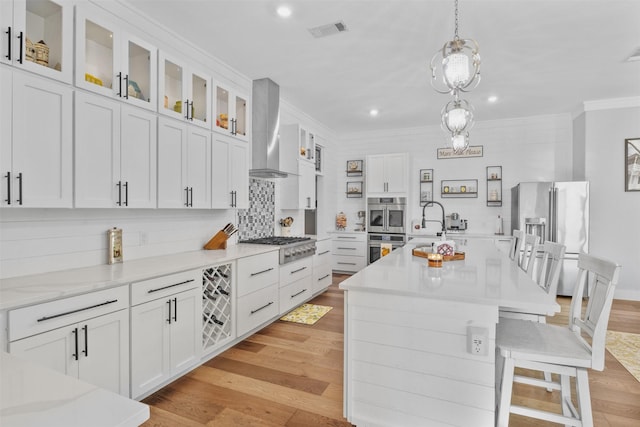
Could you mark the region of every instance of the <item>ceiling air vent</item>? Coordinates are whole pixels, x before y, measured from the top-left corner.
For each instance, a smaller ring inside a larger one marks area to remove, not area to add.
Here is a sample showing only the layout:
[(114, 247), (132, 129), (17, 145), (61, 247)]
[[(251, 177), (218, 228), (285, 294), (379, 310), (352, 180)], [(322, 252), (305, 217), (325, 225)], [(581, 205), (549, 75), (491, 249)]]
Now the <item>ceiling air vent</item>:
[(639, 47), (628, 57), (627, 61), (629, 62), (636, 61), (640, 61), (640, 47)]
[(333, 23), (324, 25), (312, 28), (309, 29), (309, 32), (316, 38), (324, 37), (341, 32), (347, 31), (348, 30), (344, 22), (340, 21)]

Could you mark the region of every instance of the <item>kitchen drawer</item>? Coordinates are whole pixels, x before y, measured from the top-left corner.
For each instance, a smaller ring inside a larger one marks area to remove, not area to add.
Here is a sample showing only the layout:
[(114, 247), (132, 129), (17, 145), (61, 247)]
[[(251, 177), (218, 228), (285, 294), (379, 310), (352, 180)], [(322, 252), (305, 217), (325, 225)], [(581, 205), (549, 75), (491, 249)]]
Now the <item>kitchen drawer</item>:
[(364, 256), (366, 252), (366, 242), (346, 241), (335, 241), (334, 239), (332, 246), (332, 254), (337, 255)]
[(201, 270), (191, 270), (183, 272), (164, 276), (131, 284), (131, 305), (133, 306), (150, 301), (165, 297), (180, 292), (201, 286)]
[(277, 283), (279, 279), (279, 255), (277, 251), (266, 253), (238, 259), (237, 262), (237, 295), (242, 296)]
[(308, 276), (280, 288), (280, 314), (284, 314), (301, 304), (312, 296), (312, 276)]
[(329, 239), (326, 240), (318, 241), (316, 244), (316, 252), (313, 258), (313, 264), (314, 268), (319, 265), (330, 264), (331, 260), (332, 241)]
[(236, 331), (238, 337), (257, 327), (263, 323), (275, 317), (279, 314), (279, 289), (277, 284), (272, 285), (249, 294), (238, 299), (237, 306), (237, 324)]
[(333, 235), (333, 237), (332, 237), (334, 241), (351, 241), (366, 242), (366, 233), (351, 233), (341, 232)]
[(366, 258), (362, 256), (335, 255), (333, 255), (332, 269), (338, 271), (354, 272), (358, 272), (366, 266)]
[(312, 275), (312, 266), (313, 264), (312, 257), (307, 257), (302, 259), (282, 265), (280, 268), (280, 286), (282, 287), (304, 277)]
[(48, 331), (120, 310), (129, 308), (129, 285), (94, 292), (13, 310), (8, 312), (9, 342)]
[(317, 267), (314, 266), (313, 275), (313, 284), (312, 289), (314, 294), (327, 288), (332, 282), (332, 271), (331, 264), (327, 263)]

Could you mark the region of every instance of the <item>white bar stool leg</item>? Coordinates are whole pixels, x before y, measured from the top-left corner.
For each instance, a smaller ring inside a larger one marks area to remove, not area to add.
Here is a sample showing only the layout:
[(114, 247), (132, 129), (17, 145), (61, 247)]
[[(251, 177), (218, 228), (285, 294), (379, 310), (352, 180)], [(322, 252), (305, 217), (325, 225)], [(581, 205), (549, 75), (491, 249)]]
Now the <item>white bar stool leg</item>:
[(588, 371), (585, 369), (577, 369), (576, 380), (576, 389), (580, 415), (583, 427), (593, 427), (593, 421), (591, 403), (588, 376)]
[(497, 427), (508, 427), (510, 411), (512, 390), (515, 364), (513, 358), (506, 358), (503, 365), (503, 372), (501, 389), (500, 394), (500, 401), (498, 411)]

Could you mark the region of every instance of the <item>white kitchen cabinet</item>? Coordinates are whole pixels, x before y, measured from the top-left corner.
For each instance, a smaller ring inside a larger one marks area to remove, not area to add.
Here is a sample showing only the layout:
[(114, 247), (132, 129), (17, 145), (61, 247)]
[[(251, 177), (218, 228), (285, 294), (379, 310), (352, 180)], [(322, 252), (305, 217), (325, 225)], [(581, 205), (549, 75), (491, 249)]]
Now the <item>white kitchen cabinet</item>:
[(159, 57), (158, 85), (160, 90), (158, 98), (158, 111), (173, 118), (187, 121), (204, 128), (211, 129), (211, 77), (205, 73), (197, 70), (180, 60), (171, 57), (161, 51)]
[(306, 301), (312, 296), (313, 290), (313, 261), (312, 257), (306, 257), (280, 266), (279, 297), (279, 306), (280, 314), (284, 314)]
[(125, 396), (129, 396), (129, 331), (128, 286), (122, 287), (10, 311), (9, 353), (43, 365), (47, 367)]
[(158, 124), (158, 208), (211, 208), (211, 132), (182, 122), (160, 117)]
[(0, 166), (3, 180), (0, 190), (2, 195), (0, 205), (4, 207), (72, 207), (72, 94), (72, 89), (67, 86), (36, 76), (2, 66), (0, 70)]
[(157, 107), (157, 49), (149, 43), (132, 35), (108, 19), (105, 14), (88, 4), (83, 4), (76, 7), (76, 59), (75, 82), (76, 86), (147, 109), (156, 111)]
[(250, 112), (249, 97), (236, 89), (225, 85), (217, 81), (214, 87), (213, 99), (214, 109), (214, 118), (213, 129), (225, 135), (230, 135), (247, 142), (249, 135)]
[(298, 170), (296, 175), (291, 174), (285, 178), (279, 181), (281, 188), (281, 209), (315, 209), (316, 205), (315, 178), (315, 164), (302, 160), (298, 160)]
[[(2, 0), (0, 4), (0, 48), (1, 52), (0, 61), (47, 77), (70, 83), (72, 78), (73, 32), (73, 2), (65, 0)], [(40, 44), (43, 40), (44, 46)]]
[(202, 294), (199, 285), (201, 278), (201, 270), (194, 270), (132, 284), (131, 331), (131, 398), (139, 398), (143, 394), (196, 364), (199, 360), (201, 352)]
[(237, 336), (239, 337), (269, 321), (279, 314), (279, 251), (274, 251), (237, 259), (237, 313), (236, 317), (237, 329)]
[(316, 251), (313, 257), (313, 283), (312, 290), (314, 295), (326, 290), (329, 285), (331, 285), (332, 281), (331, 255), (332, 241), (329, 237), (324, 239), (319, 239), (316, 243)]
[(332, 270), (337, 271), (353, 273), (357, 272), (367, 266), (366, 255), (366, 233), (344, 232), (335, 232), (332, 238)]
[(212, 172), (211, 177), (212, 181), (211, 185), (212, 189), (212, 207), (222, 209), (234, 208), (247, 209), (249, 204), (248, 199), (249, 182), (248, 175), (248, 148), (246, 143), (232, 140), (232, 138), (221, 135), (214, 134), (212, 146)]
[(127, 105), (117, 101), (83, 92), (76, 92), (75, 125), (75, 207), (107, 208), (111, 207), (156, 208), (157, 182), (156, 178), (157, 164), (157, 117), (153, 113)]
[(396, 153), (394, 154), (372, 155), (366, 156), (366, 191), (368, 196), (396, 194), (406, 194), (408, 191), (408, 166), (407, 155), (404, 153)]

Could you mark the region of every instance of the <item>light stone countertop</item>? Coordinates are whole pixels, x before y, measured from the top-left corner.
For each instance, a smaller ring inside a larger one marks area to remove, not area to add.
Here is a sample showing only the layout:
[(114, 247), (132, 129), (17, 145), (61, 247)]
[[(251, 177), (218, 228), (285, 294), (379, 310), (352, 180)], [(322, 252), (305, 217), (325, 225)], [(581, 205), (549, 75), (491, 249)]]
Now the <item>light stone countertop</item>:
[(441, 268), (428, 267), (427, 259), (412, 255), (412, 249), (418, 246), (430, 246), (441, 239), (414, 238), (402, 248), (396, 250), (340, 283), (340, 289), (409, 296), (496, 305), (502, 310), (551, 315), (561, 310), (553, 295), (549, 295), (504, 254), (498, 250), (492, 241), (485, 239), (466, 239), (462, 236), (448, 236), (456, 242), (456, 252), (465, 252), (465, 260), (444, 262)]
[(232, 261), (236, 259), (278, 250), (277, 246), (246, 244), (228, 245), (227, 250), (203, 250), (125, 261), (119, 264), (94, 266), (68, 270), (4, 279), (0, 280), (0, 310), (6, 310), (99, 290), (179, 272), (200, 268)]
[(4, 427), (28, 427), (51, 426), (78, 427), (137, 427), (149, 418), (149, 406), (44, 367), (1, 352), (0, 357), (0, 375), (2, 379), (0, 387), (0, 424)]

